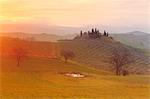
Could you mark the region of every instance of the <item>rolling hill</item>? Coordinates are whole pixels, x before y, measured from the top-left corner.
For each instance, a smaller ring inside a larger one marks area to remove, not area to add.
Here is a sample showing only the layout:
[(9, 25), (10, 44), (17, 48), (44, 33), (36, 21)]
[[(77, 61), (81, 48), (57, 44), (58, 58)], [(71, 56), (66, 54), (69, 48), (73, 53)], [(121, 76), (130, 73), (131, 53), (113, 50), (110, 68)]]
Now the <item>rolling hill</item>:
[[(113, 34), (115, 33), (109, 34), (113, 37), (114, 37), (115, 40), (127, 45), (132, 47), (140, 49), (147, 53), (149, 53), (150, 45), (149, 46), (150, 40), (149, 42), (150, 34), (144, 32), (138, 31), (132, 31), (134, 32), (123, 33), (117, 34)], [(77, 34), (68, 34), (58, 35), (46, 33), (34, 34), (27, 33), (15, 32), (10, 32), (6, 33), (0, 33), (0, 36), (3, 37), (18, 38), (30, 41), (42, 41), (57, 42), (59, 40), (69, 39), (73, 39)]]
[(14, 53), (14, 49), (18, 48), (22, 48), (27, 52), (28, 56), (39, 57), (55, 58), (56, 58), (57, 54), (56, 56), (57, 52), (57, 43), (53, 42), (47, 42), (33, 41), (29, 41), (16, 38), (1, 37), (0, 40), (1, 45), (0, 48), (0, 54), (3, 56), (8, 56), (13, 54)]
[(7, 33), (0, 33), (1, 38), (2, 37), (17, 38), (30, 41), (46, 41), (53, 42), (57, 42), (57, 40), (64, 39), (68, 38), (67, 37), (59, 35), (49, 34), (45, 33), (37, 34), (23, 33), (19, 32), (15, 32), (13, 33), (14, 32), (11, 32)]
[(116, 46), (124, 47), (127, 48), (130, 52), (132, 56), (131, 58), (135, 59), (135, 61), (134, 63), (127, 66), (128, 70), (132, 73), (141, 74), (148, 74), (149, 72), (148, 70), (150, 69), (149, 64), (149, 57), (144, 54), (144, 53), (137, 49), (126, 45), (111, 39), (106, 37), (102, 37), (101, 39), (87, 39), (83, 40), (81, 39), (69, 41), (61, 41), (60, 43), (61, 49), (68, 49), (74, 51), (74, 52), (76, 56), (75, 61), (77, 61), (81, 63), (87, 64), (96, 68), (99, 68), (105, 70), (110, 70), (111, 64), (110, 65), (108, 61), (112, 51)]
[(60, 58), (60, 54), (59, 53), (61, 49), (69, 49), (73, 50), (76, 56), (74, 60), (74, 61), (90, 66), (104, 70), (111, 71), (110, 69), (111, 65), (108, 61), (108, 60), (111, 55), (112, 50), (117, 46), (124, 47), (125, 47), (129, 50), (132, 55), (132, 59), (133, 57), (136, 61), (128, 66), (127, 65), (128, 70), (132, 73), (141, 74), (148, 74), (149, 72), (149, 56), (146, 56), (144, 53), (137, 49), (126, 45), (111, 39), (106, 37), (102, 37), (101, 39), (94, 39), (88, 40), (90, 39), (81, 40), (83, 39), (77, 40), (63, 40), (56, 43), (52, 42), (48, 42), (32, 41), (21, 40), (17, 39), (5, 38), (1, 38), (1, 54), (8, 54), (13, 52), (11, 51), (15, 48), (20, 46), (26, 49), (28, 52), (30, 56), (42, 57), (53, 58)]
[(141, 49), (148, 50), (150, 49), (150, 45), (148, 44), (150, 44), (149, 37), (150, 39), (150, 34), (139, 31), (134, 31), (132, 32), (124, 33), (116, 34), (112, 34), (112, 35), (115, 39), (116, 40), (117, 40), (127, 45), (132, 46), (132, 47)]
[[(1, 61), (0, 69), (1, 71), (0, 75), (1, 81), (1, 87), (0, 94), (1, 98), (7, 99), (14, 98), (14, 99), (19, 98), (23, 98), (27, 99), (34, 98), (38, 98), (67, 99), (65, 98), (73, 99), (71, 98), (80, 99), (86, 98), (93, 99), (100, 99), (98, 98), (107, 99), (130, 99), (134, 98), (149, 99), (149, 75), (139, 75), (119, 76), (115, 76), (112, 71), (110, 72), (108, 71), (110, 64), (106, 62), (107, 59), (110, 54), (112, 49), (116, 46), (123, 46), (128, 48), (132, 53), (134, 58), (136, 54), (137, 62), (128, 67), (131, 72), (136, 73), (147, 74), (149, 69), (146, 56), (138, 50), (127, 46), (109, 38), (103, 37), (101, 39), (93, 40), (79, 40), (61, 41), (57, 43), (51, 42), (28, 41), (12, 38), (8, 38), (2, 37), (0, 40), (0, 48), (1, 56), (0, 54)], [(25, 60), (21, 61), (20, 67), (16, 67), (16, 60), (10, 56), (11, 52), (14, 47), (22, 47), (28, 51), (30, 56)], [(59, 52), (61, 48), (69, 49), (73, 50), (76, 54), (76, 58), (66, 63), (59, 57)], [(76, 78), (64, 75), (64, 73), (68, 73), (70, 72), (77, 72), (85, 75), (85, 78)]]

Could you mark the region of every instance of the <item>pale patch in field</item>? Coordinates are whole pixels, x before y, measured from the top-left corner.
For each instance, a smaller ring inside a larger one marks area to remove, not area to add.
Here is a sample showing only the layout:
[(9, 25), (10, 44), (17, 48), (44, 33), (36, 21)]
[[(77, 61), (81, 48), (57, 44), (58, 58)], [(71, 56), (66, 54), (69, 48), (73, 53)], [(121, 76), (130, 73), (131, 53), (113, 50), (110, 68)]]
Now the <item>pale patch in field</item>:
[(67, 73), (64, 75), (76, 78), (81, 78), (85, 77), (85, 75), (78, 73)]

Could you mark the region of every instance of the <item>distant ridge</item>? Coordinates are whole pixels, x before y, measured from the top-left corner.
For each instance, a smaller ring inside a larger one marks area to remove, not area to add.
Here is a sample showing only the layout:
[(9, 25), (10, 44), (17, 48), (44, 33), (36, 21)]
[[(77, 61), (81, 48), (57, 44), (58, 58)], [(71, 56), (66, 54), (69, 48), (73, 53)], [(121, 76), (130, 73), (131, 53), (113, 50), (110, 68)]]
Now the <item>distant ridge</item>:
[(134, 31), (130, 32), (117, 34), (112, 34), (112, 35), (115, 39), (116, 40), (121, 42), (127, 45), (131, 46), (135, 48), (141, 48), (139, 49), (149, 50), (150, 48), (149, 43), (150, 45), (150, 39), (149, 41), (150, 37), (150, 34), (148, 33), (143, 32), (139, 31)]
[(140, 35), (150, 35), (150, 34), (140, 31), (131, 31), (133, 32), (128, 32), (125, 34), (129, 34)]
[(3, 37), (20, 38), (19, 39), (27, 40), (32, 41), (30, 40), (35, 41), (45, 41), (52, 42), (56, 42), (61, 39), (65, 39), (68, 37), (57, 35), (45, 33), (33, 34), (28, 33), (16, 32), (12, 32), (14, 33), (11, 32), (9, 33), (0, 33), (0, 36)]

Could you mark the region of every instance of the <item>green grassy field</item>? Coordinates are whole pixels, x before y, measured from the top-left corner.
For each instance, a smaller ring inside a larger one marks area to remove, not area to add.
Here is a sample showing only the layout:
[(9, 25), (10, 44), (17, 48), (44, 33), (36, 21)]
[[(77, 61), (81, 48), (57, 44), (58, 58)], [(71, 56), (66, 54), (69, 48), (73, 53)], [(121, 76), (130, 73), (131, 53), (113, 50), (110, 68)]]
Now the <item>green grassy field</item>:
[[(62, 61), (57, 59), (37, 58), (30, 58), (22, 62), (20, 67), (16, 67), (16, 64), (15, 60), (9, 57), (2, 57), (1, 60), (1, 90), (0, 94), (2, 99), (36, 99), (36, 98), (41, 99), (146, 99), (150, 98), (149, 95), (149, 91), (150, 85), (149, 81), (150, 77), (148, 76), (140, 76), (134, 75), (128, 76), (122, 77), (124, 76), (116, 76), (111, 74), (111, 73), (99, 70), (85, 65), (74, 63), (66, 63)], [(84, 78), (75, 78), (63, 75), (64, 74), (61, 74), (67, 72), (79, 72), (87, 76)]]

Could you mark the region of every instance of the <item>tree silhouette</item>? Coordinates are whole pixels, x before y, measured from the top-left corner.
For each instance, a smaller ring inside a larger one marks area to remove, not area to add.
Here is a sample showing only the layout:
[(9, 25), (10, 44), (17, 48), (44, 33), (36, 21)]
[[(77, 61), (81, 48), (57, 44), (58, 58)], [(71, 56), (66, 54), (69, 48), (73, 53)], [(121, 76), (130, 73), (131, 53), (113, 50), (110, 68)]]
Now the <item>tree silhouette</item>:
[(27, 58), (27, 51), (24, 49), (20, 47), (18, 48), (14, 48), (13, 51), (13, 55), (17, 62), (17, 66), (19, 67), (20, 66), (20, 62), (26, 58)]
[(81, 38), (83, 34), (82, 30), (81, 29), (80, 34)]
[(104, 29), (104, 34), (102, 35), (106, 36), (107, 34), (105, 30)]
[(95, 32), (97, 32), (97, 28), (95, 28)]
[(92, 33), (94, 33), (94, 29), (92, 27)]
[(121, 75), (122, 72), (125, 67), (124, 68), (122, 67), (133, 62), (133, 58), (132, 60), (131, 55), (129, 52), (130, 51), (125, 48), (121, 47), (118, 47), (116, 48), (112, 51), (112, 56), (110, 58), (110, 63), (112, 63), (114, 67), (116, 75)]
[(69, 59), (71, 59), (75, 57), (75, 55), (73, 51), (69, 50), (62, 50), (61, 52), (61, 56), (64, 57), (66, 63), (68, 60)]

